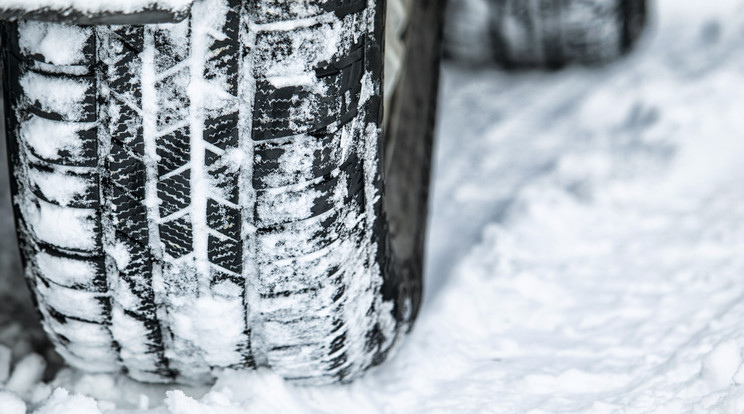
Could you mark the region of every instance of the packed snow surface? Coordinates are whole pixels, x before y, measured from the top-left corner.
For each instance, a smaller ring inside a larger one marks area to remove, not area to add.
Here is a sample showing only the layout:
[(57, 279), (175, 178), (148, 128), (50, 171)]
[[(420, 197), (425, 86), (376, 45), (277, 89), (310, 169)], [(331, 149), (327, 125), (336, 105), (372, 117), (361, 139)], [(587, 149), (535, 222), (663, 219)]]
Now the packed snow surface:
[[(115, 413), (119, 414), (312, 412), (367, 413), (495, 412), (516, 413), (606, 412), (735, 413), (744, 411), (744, 170), (744, 116), (744, 1), (659, 0), (654, 27), (638, 51), (625, 60), (604, 69), (570, 69), (558, 72), (505, 73), (490, 69), (475, 70), (445, 66), (428, 255), (427, 294), (417, 325), (396, 356), (352, 385), (315, 388), (290, 386), (271, 372), (223, 372), (214, 386), (202, 388), (142, 385), (122, 377), (85, 374), (65, 368), (50, 381), (40, 381), (45, 366), (60, 363), (50, 352), (37, 356), (39, 336), (33, 328), (18, 329), (31, 305), (17, 311), (0, 302), (0, 339), (13, 353), (9, 379), (0, 381), (0, 411), (11, 413)], [(16, 270), (0, 282), (0, 287), (26, 301)], [(0, 373), (9, 363), (0, 357)], [(4, 257), (6, 276), (12, 267)]]

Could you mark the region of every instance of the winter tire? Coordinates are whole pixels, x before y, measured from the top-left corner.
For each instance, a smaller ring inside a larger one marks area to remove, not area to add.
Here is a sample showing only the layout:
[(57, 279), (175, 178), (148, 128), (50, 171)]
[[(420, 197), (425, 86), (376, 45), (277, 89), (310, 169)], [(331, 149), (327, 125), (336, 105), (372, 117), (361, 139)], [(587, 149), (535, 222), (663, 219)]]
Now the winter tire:
[(571, 63), (588, 64), (599, 64), (609, 62), (629, 52), (642, 32), (647, 18), (646, 0), (449, 0), (447, 23), (445, 27), (445, 53), (449, 58), (470, 63), (496, 63), (508, 67), (544, 67), (557, 68)]
[(406, 11), (393, 32), (405, 49), (393, 57), (399, 63), (386, 105), (382, 98), (384, 2), (372, 0), (283, 1), (196, 0), (187, 19), (173, 24), (86, 26), (28, 20), (8, 23), (3, 28), (7, 133), (17, 231), (27, 278), (51, 341), (69, 364), (90, 372), (124, 372), (137, 380), (155, 382), (209, 382), (220, 368), (245, 369), (266, 366), (288, 379), (313, 384), (349, 381), (384, 360), (415, 319), (421, 295), (422, 259), (439, 55), (441, 4), (431, 0), (397, 1)]

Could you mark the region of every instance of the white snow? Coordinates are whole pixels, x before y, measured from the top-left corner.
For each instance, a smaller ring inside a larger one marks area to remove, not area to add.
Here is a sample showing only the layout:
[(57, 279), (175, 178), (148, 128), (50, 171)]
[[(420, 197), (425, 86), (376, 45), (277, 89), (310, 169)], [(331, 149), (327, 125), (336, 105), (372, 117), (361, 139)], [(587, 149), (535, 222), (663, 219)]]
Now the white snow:
[[(45, 395), (49, 386), (35, 381), (23, 397), (31, 409), (47, 412), (139, 414), (277, 412), (356, 412), (653, 413), (744, 412), (744, 281), (744, 169), (742, 165), (744, 120), (740, 108), (744, 107), (744, 2), (737, 0), (711, 2), (659, 0), (654, 30), (633, 56), (608, 68), (506, 74), (494, 70), (445, 67), (427, 264), (426, 297), (416, 326), (393, 358), (351, 385), (316, 388), (291, 386), (270, 372), (222, 372), (212, 388), (139, 384), (122, 377), (62, 370), (50, 386), (59, 387), (49, 399), (36, 401), (29, 394)], [(1, 390), (0, 403), (18, 399)]]
[[(303, 29), (297, 29), (303, 26), (301, 21), (284, 22), (274, 23), (267, 25), (253, 25), (252, 30), (264, 30), (268, 32), (264, 36), (278, 38), (273, 42), (266, 41), (259, 43), (256, 53), (265, 56), (277, 56), (273, 59), (257, 59), (256, 73), (262, 73), (274, 87), (280, 88), (299, 81), (308, 88), (322, 88), (322, 82), (318, 82), (313, 69), (323, 62), (329, 62), (338, 51), (343, 39), (340, 34), (342, 30), (340, 21), (325, 14), (318, 18), (308, 19), (313, 25)], [(276, 53), (272, 54), (272, 50), (266, 48), (286, 41), (292, 45), (284, 48), (292, 52), (285, 55)], [(279, 32), (286, 29), (287, 33)], [(277, 30), (271, 33), (267, 30)]]
[(82, 346), (101, 347), (106, 347), (111, 341), (107, 326), (93, 323), (71, 320), (63, 324), (55, 320), (48, 323), (60, 334), (73, 341), (79, 342)]
[(29, 392), (34, 384), (40, 381), (44, 370), (46, 366), (46, 360), (37, 354), (32, 353), (25, 356), (16, 363), (13, 369), (13, 373), (2, 388), (22, 396)]
[[(143, 371), (149, 369), (154, 363), (156, 357), (151, 353), (147, 353), (148, 349), (147, 343), (144, 339), (148, 334), (147, 328), (142, 323), (142, 322), (123, 312), (121, 303), (124, 307), (129, 304), (117, 297), (117, 305), (113, 307), (112, 316), (111, 335), (119, 341), (121, 349), (120, 353), (121, 359), (127, 361), (130, 367), (134, 369)], [(135, 375), (143, 375), (137, 372), (134, 372)], [(128, 308), (134, 308), (134, 305)]]
[(203, 296), (195, 298), (191, 296), (186, 296), (192, 303), (181, 303), (181, 309), (175, 308), (170, 313), (170, 327), (173, 333), (183, 339), (199, 345), (204, 351), (203, 360), (212, 366), (229, 366), (234, 360), (240, 360), (239, 346), (244, 339), (244, 324), (240, 317), (243, 313), (243, 304), (242, 297)]
[(710, 385), (718, 389), (725, 389), (733, 384), (735, 375), (740, 367), (742, 362), (741, 355), (742, 347), (734, 340), (726, 340), (721, 343), (716, 344), (703, 360), (701, 373), (704, 380)]
[(76, 394), (70, 395), (65, 389), (57, 388), (51, 396), (44, 403), (42, 407), (34, 412), (37, 414), (100, 414), (101, 412), (98, 408), (96, 401), (88, 397)]
[(57, 160), (61, 157), (60, 152), (67, 151), (75, 158), (81, 157), (83, 149), (83, 143), (77, 133), (81, 130), (89, 129), (95, 125), (91, 123), (78, 123), (53, 121), (33, 115), (27, 120), (20, 122), (20, 133), (22, 140), (28, 144), (32, 150), (42, 158), (53, 161)]
[(77, 249), (93, 249), (95, 245), (95, 210), (89, 209), (73, 209), (61, 207), (42, 200), (38, 200), (29, 194), (22, 202), (20, 207), (24, 218), (35, 235), (42, 241), (52, 243), (62, 247)]
[(11, 392), (7, 391), (0, 391), (0, 411), (4, 414), (26, 414), (26, 405), (23, 400), (16, 395)]
[(78, 198), (84, 196), (91, 186), (88, 179), (84, 177), (65, 174), (58, 171), (52, 172), (47, 172), (31, 168), (27, 171), (29, 184), (37, 187), (42, 194), (49, 200), (58, 203), (61, 207), (70, 206), (73, 201)]
[(54, 256), (42, 251), (35, 255), (34, 260), (40, 271), (43, 274), (53, 282), (63, 286), (71, 287), (77, 285), (88, 286), (92, 284), (96, 274), (95, 269), (89, 262)]
[[(54, 65), (71, 65), (82, 64), (84, 59), (83, 49), (93, 29), (77, 26), (55, 23), (32, 21), (24, 21), (19, 23), (19, 36), (18, 43), (22, 53), (30, 55), (41, 55), (46, 63)], [(4, 7), (3, 0), (0, 0), (0, 8)]]
[(38, 293), (41, 299), (51, 308), (65, 315), (79, 318), (85, 320), (92, 320), (103, 323), (105, 316), (101, 315), (103, 309), (97, 294), (81, 290), (71, 289), (51, 283), (47, 286), (40, 282), (37, 286)]
[(20, 78), (19, 82), (28, 98), (33, 102), (38, 102), (42, 110), (59, 114), (67, 120), (74, 121), (79, 121), (83, 113), (85, 94), (91, 85), (90, 81), (47, 76), (33, 72), (27, 72)]
[(131, 255), (126, 246), (123, 242), (118, 242), (106, 248), (106, 254), (113, 258), (117, 268), (121, 271), (127, 268), (129, 264), (131, 259)]

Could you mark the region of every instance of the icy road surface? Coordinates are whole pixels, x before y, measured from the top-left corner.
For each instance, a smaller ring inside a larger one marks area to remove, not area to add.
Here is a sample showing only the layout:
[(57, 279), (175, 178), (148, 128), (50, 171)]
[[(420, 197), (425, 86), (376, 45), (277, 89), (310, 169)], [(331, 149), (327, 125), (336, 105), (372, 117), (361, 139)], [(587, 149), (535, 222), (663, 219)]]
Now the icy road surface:
[[(739, 413), (744, 411), (744, 23), (744, 1), (663, 0), (657, 3), (654, 28), (636, 53), (616, 65), (599, 70), (574, 69), (553, 73), (505, 74), (491, 69), (475, 71), (449, 66), (444, 71), (426, 299), (417, 327), (394, 358), (353, 385), (322, 388), (296, 388), (265, 371), (254, 373), (225, 372), (214, 387), (201, 389), (137, 385), (129, 380), (62, 370), (48, 386), (38, 382), (41, 359), (27, 355), (4, 386), (15, 393), (0, 392), (0, 413), (25, 413), (19, 394), (38, 413), (260, 413), (268, 412), (409, 413), (464, 412), (529, 413), (589, 412), (594, 413)], [(33, 336), (1, 315), (0, 341), (13, 347), (15, 365)], [(13, 285), (19, 273), (15, 269), (7, 278), (2, 286)], [(3, 378), (3, 351), (0, 347), (0, 383)]]

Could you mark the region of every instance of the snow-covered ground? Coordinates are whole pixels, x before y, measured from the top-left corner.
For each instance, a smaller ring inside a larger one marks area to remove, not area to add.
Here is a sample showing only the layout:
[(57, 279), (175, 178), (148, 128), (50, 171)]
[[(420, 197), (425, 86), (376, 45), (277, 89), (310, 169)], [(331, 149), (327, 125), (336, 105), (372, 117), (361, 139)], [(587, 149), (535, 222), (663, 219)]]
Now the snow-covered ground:
[(65, 368), (46, 383), (39, 381), (44, 363), (59, 364), (53, 355), (35, 356), (42, 338), (29, 317), (30, 303), (22, 289), (8, 213), (8, 198), (4, 193), (0, 245), (0, 342), (12, 348), (14, 372), (6, 382), (7, 349), (0, 349), (0, 387), (14, 392), (0, 391), (0, 414), (15, 414), (33, 410), (43, 413), (214, 413), (315, 412), (392, 413), (473, 412), (525, 413), (598, 412), (740, 413), (744, 411), (744, 123), (744, 0), (659, 0), (654, 10), (654, 27), (635, 54), (607, 68), (507, 74), (491, 69), (473, 70), (449, 65), (444, 70), (428, 261), (427, 293), (417, 326), (394, 358), (352, 385), (317, 388), (293, 387), (267, 371), (248, 373), (225, 372), (211, 389), (141, 385), (121, 377), (82, 374)]

